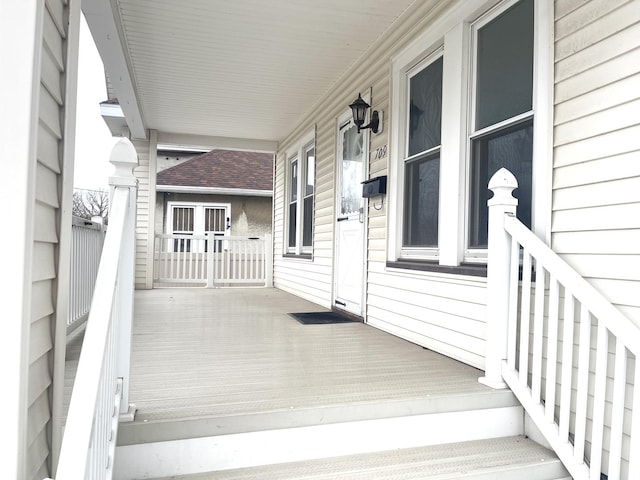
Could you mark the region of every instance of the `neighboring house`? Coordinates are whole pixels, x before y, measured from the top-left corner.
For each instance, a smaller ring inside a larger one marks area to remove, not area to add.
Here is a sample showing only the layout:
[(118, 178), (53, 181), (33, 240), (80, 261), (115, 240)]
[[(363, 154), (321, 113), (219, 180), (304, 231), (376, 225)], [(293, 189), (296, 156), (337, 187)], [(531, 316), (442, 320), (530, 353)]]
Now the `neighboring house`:
[[(84, 0), (84, 8), (102, 56), (128, 124), (121, 132), (131, 137), (139, 156), (136, 286), (150, 289), (153, 284), (153, 254), (149, 248), (158, 222), (154, 201), (168, 193), (194, 204), (206, 202), (201, 192), (186, 193), (179, 174), (169, 184), (158, 181), (172, 174), (157, 171), (158, 144), (259, 151), (276, 153), (273, 189), (274, 286), (329, 308), (345, 310), (373, 326), (483, 370), (491, 353), (487, 343), (487, 182), (495, 170), (506, 165), (518, 178), (519, 215), (523, 222), (636, 326), (640, 324), (640, 0), (443, 0), (367, 2), (340, 12), (344, 2), (330, 2), (339, 23), (318, 4), (299, 4), (302, 17), (276, 10), (271, 21), (253, 17), (253, 10), (285, 7), (259, 2), (228, 2), (215, 8), (244, 7), (225, 16), (205, 7), (185, 9), (179, 2), (154, 2), (152, 7), (127, 0), (112, 2)], [(12, 40), (1, 45), (3, 63), (13, 67), (2, 81), (7, 114), (0, 121), (7, 184), (2, 191), (2, 217), (13, 233), (2, 238), (2, 250), (13, 252), (0, 289), (6, 297), (4, 330), (0, 340), (0, 359), (7, 368), (2, 405), (6, 413), (5, 446), (0, 459), (10, 478), (42, 478), (49, 475), (60, 444), (64, 346), (64, 325), (69, 257), (79, 5), (77, 0), (9, 2), (9, 15), (0, 15), (0, 29)], [(357, 132), (349, 106), (360, 93), (383, 116), (381, 133)], [(362, 181), (387, 176), (387, 194), (361, 200)], [(633, 396), (635, 358), (628, 354), (627, 395)], [(624, 421), (624, 463), (629, 459), (629, 422)], [(175, 36), (157, 35), (157, 27), (175, 23)], [(621, 415), (640, 415), (630, 399)], [(224, 42), (196, 36), (222, 34)], [(247, 48), (257, 36), (262, 50)], [(591, 391), (577, 402), (591, 405)], [(260, 25), (260, 36), (246, 25)]]
[(273, 181), (273, 155), (264, 153), (223, 150), (213, 150), (158, 172), (156, 178), (156, 233), (204, 235), (206, 233), (227, 236), (261, 236), (271, 233)]

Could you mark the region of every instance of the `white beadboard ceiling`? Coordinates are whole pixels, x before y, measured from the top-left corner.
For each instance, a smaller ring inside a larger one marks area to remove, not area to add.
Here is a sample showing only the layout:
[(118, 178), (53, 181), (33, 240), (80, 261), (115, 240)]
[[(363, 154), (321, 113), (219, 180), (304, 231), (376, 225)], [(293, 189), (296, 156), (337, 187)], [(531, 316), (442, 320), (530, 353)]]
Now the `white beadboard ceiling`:
[[(284, 138), (340, 76), (362, 56), (368, 48), (415, 0), (111, 0), (111, 12), (108, 0), (85, 0), (83, 9), (118, 97), (133, 131), (132, 121), (142, 127), (171, 133), (279, 141)], [(115, 30), (109, 31), (109, 22), (114, 24)]]

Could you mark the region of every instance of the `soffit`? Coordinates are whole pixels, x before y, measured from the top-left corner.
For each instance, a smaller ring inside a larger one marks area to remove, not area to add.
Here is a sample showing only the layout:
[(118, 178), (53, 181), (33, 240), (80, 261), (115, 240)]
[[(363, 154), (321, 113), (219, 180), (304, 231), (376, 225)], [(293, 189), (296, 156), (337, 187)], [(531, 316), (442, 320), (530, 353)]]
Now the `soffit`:
[(113, 0), (115, 19), (142, 119), (146, 128), (183, 134), (276, 140), (284, 138), (340, 76), (361, 57), (369, 47), (415, 0), (192, 0), (185, 2), (170, 0)]

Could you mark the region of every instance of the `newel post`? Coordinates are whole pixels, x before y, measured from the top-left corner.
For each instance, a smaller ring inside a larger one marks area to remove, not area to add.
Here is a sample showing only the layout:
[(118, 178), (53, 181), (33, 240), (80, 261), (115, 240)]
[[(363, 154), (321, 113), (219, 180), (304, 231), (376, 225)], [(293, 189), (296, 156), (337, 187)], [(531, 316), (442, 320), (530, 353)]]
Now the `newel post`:
[(486, 336), (485, 376), (480, 378), (480, 382), (493, 388), (506, 388), (501, 372), (503, 360), (507, 357), (509, 298), (509, 279), (511, 252), (511, 243), (510, 238), (504, 228), (504, 215), (515, 215), (518, 201), (512, 194), (513, 190), (518, 186), (517, 180), (509, 170), (502, 168), (492, 176), (487, 187), (493, 192), (493, 197), (488, 200), (488, 234)]
[(119, 189), (129, 189), (130, 191), (124, 230), (121, 254), (119, 261), (118, 301), (117, 305), (119, 320), (118, 356), (117, 373), (118, 377), (122, 379), (122, 395), (120, 411), (121, 420), (132, 420), (136, 407), (129, 404), (130, 365), (131, 351), (132, 325), (134, 305), (135, 271), (135, 241), (137, 190), (138, 182), (132, 171), (138, 166), (138, 157), (134, 146), (128, 139), (123, 138), (114, 145), (109, 161), (115, 166), (115, 173), (109, 180), (112, 190), (112, 201), (114, 192)]

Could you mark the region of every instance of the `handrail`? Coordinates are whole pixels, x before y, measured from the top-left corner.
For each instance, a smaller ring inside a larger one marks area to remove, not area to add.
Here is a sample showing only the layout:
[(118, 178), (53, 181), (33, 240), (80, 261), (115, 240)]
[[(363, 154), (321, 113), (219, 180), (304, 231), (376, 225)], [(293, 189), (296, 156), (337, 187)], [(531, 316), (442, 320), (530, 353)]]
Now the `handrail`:
[[(501, 168), (488, 183), (495, 196), (489, 200), (489, 232), (487, 302), (487, 341), (486, 376), (480, 381), (497, 387), (502, 379), (512, 390), (574, 479), (599, 479), (603, 470), (613, 479), (640, 479), (640, 457), (631, 453), (640, 450), (640, 392), (635, 393), (635, 385), (640, 383), (640, 329), (515, 217), (517, 202), (511, 194), (518, 184), (512, 174)], [(636, 366), (632, 379), (628, 365), (635, 360)], [(496, 370), (500, 370), (500, 379), (496, 378)]]
[(108, 450), (92, 448), (90, 452), (91, 445), (95, 442), (94, 437), (101, 431), (111, 431), (112, 412), (109, 405), (99, 405), (113, 400), (115, 402), (117, 386), (115, 344), (118, 334), (118, 321), (116, 304), (118, 297), (118, 278), (119, 262), (113, 259), (119, 259), (124, 238), (127, 209), (130, 192), (126, 189), (116, 189), (113, 196), (110, 225), (106, 238), (87, 326), (67, 418), (57, 473), (57, 477), (65, 480), (85, 478), (85, 472), (94, 471), (100, 461), (105, 467), (112, 460), (108, 458), (92, 458), (92, 453), (108, 454)]
[(543, 265), (553, 265), (553, 273), (559, 283), (572, 286), (571, 291), (573, 296), (589, 309), (591, 313), (602, 321), (608, 330), (617, 337), (621, 338), (627, 349), (637, 356), (640, 356), (640, 330), (629, 318), (624, 315), (615, 307), (597, 290), (573, 269), (521, 222), (515, 217), (506, 215), (504, 219), (504, 229), (524, 248)]
[(110, 225), (105, 240), (94, 292), (75, 379), (55, 477), (61, 480), (108, 480), (112, 478), (115, 449), (120, 412), (128, 408), (129, 370), (130, 345), (134, 281), (136, 198), (137, 182), (133, 176), (133, 168), (138, 164), (134, 146), (127, 139), (122, 139), (114, 146), (110, 160), (116, 167), (116, 176), (110, 178), (113, 189), (111, 201)]

